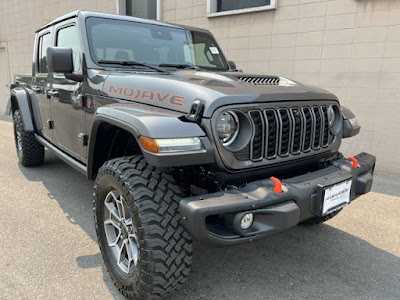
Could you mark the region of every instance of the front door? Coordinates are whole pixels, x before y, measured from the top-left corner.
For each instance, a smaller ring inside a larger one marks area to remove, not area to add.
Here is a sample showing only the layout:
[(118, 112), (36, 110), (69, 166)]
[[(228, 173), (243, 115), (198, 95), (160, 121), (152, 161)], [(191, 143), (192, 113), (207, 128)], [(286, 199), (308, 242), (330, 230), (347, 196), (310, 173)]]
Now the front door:
[[(65, 78), (64, 74), (57, 73), (53, 73), (52, 98), (52, 102), (51, 107), (54, 124), (55, 139), (58, 147), (73, 156), (80, 161), (85, 162), (87, 155), (87, 145), (85, 145), (86, 136), (85, 117), (85, 112), (82, 106), (82, 83)], [(81, 50), (76, 23), (61, 24), (55, 28), (55, 45), (59, 47), (67, 47), (72, 48), (74, 68), (74, 73), (82, 73), (81, 54)]]

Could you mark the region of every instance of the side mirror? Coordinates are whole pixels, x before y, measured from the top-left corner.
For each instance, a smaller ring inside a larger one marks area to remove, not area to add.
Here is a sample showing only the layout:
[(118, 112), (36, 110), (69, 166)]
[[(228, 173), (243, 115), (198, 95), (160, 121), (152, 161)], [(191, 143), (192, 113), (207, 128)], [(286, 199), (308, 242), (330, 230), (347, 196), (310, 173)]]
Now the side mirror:
[(235, 71), (236, 70), (237, 70), (236, 64), (232, 61), (228, 61), (228, 64), (230, 69)]
[(51, 72), (62, 73), (72, 73), (73, 71), (73, 59), (72, 50), (71, 48), (57, 47), (51, 47), (47, 48), (47, 57), (48, 67)]
[(83, 74), (77, 74), (73, 73), (74, 70), (72, 49), (63, 47), (48, 47), (47, 50), (47, 57), (48, 67), (51, 72), (64, 73), (65, 78), (75, 81), (79, 82), (83, 82)]
[(343, 119), (343, 129), (342, 138), (346, 138), (351, 137), (357, 135), (360, 131), (361, 127), (358, 123), (357, 119), (353, 112), (349, 109), (343, 106), (341, 108)]

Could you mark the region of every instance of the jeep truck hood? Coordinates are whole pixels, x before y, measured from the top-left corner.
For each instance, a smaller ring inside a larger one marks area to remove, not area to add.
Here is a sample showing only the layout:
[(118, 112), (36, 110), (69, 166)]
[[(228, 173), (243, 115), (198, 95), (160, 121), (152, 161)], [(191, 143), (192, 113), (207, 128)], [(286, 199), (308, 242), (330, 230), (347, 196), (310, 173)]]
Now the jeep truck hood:
[(194, 100), (199, 99), (204, 101), (204, 117), (210, 117), (217, 107), (233, 104), (247, 104), (277, 101), (304, 100), (337, 100), (336, 96), (320, 88), (301, 84), (282, 77), (270, 76), (274, 84), (253, 83), (259, 78), (259, 82), (267, 82), (268, 76), (253, 75), (236, 72), (217, 73), (204, 71), (190, 70), (184, 70), (167, 73), (150, 73), (123, 71), (118, 71), (100, 71), (105, 79), (101, 94), (111, 97), (152, 105), (185, 113), (189, 113), (191, 107)]

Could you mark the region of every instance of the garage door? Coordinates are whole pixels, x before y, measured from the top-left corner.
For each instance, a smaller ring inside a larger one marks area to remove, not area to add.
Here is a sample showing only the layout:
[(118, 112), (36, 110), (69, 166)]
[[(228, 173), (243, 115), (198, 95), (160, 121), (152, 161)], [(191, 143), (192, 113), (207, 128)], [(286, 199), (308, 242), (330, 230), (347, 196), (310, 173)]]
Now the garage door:
[(0, 44), (0, 114), (2, 115), (4, 114), (9, 96), (9, 90), (8, 86), (10, 83), (7, 52), (6, 48)]

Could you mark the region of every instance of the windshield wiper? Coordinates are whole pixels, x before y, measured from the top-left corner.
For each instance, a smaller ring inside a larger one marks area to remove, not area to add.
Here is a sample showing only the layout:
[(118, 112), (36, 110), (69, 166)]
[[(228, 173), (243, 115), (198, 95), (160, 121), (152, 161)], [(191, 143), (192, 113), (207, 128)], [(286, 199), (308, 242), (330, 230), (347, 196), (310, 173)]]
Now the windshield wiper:
[(180, 69), (189, 69), (199, 70), (203, 69), (199, 67), (194, 65), (184, 64), (174, 64), (162, 63), (164, 64), (160, 64), (159, 67), (172, 67)]
[(105, 64), (116, 64), (124, 66), (143, 66), (157, 71), (166, 73), (168, 71), (159, 67), (144, 63), (133, 61), (123, 61), (105, 60), (99, 60), (98, 63)]

